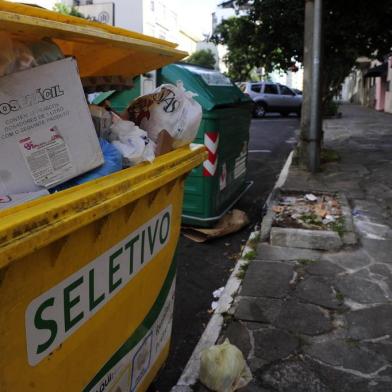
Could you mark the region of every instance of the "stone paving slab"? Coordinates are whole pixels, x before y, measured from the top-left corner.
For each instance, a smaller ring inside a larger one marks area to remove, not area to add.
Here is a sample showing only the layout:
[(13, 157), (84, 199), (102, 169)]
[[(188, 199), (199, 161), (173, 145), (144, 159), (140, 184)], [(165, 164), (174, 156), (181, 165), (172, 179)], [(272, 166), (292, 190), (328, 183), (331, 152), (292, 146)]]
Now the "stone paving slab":
[(321, 381), (328, 385), (331, 391), (336, 392), (385, 392), (390, 391), (390, 381), (381, 379), (383, 377), (373, 377), (371, 378), (362, 376), (358, 373), (345, 371), (345, 369), (329, 366), (322, 362), (316, 361), (308, 357), (305, 362), (308, 367), (318, 376)]
[(264, 383), (272, 387), (275, 391), (286, 392), (332, 392), (332, 390), (325, 385), (314, 371), (309, 368), (303, 361), (294, 359), (292, 360), (288, 360), (281, 363), (275, 364), (258, 377)]
[(286, 296), (290, 290), (290, 283), (293, 278), (294, 272), (293, 266), (278, 262), (270, 262), (256, 263), (251, 263), (251, 264), (247, 271), (242, 288), (241, 295), (248, 296), (260, 296), (274, 298), (282, 298)]
[(310, 335), (312, 336), (326, 333), (332, 330), (333, 326), (330, 318), (327, 312), (323, 312), (319, 307), (308, 303), (302, 303), (295, 300), (289, 300), (283, 304), (278, 317), (274, 323), (276, 327), (299, 334)]
[(369, 239), (371, 238), (362, 238), (361, 241), (363, 247), (368, 255), (374, 260), (378, 262), (387, 263), (392, 265), (392, 241)]
[(306, 354), (318, 360), (330, 365), (360, 372), (364, 374), (370, 374), (382, 369), (388, 363), (385, 359), (373, 352), (366, 351), (360, 348), (359, 345), (348, 340), (329, 340), (324, 342), (318, 343), (308, 347), (304, 350)]
[(361, 344), (361, 345), (365, 347), (370, 351), (374, 352), (381, 355), (383, 358), (391, 363), (392, 359), (392, 340), (391, 338), (388, 338), (373, 342), (365, 342)]
[(327, 277), (334, 277), (339, 274), (344, 272), (346, 270), (340, 266), (325, 259), (323, 259), (318, 262), (311, 263), (305, 267), (305, 270), (308, 274), (313, 275)]
[(363, 339), (370, 339), (381, 338), (387, 336), (391, 333), (392, 319), (392, 303), (389, 304), (385, 304), (350, 312), (346, 315), (348, 332), (348, 336), (354, 339), (360, 340)]
[(254, 343), (254, 356), (263, 360), (268, 363), (281, 359), (284, 359), (295, 353), (298, 349), (300, 345), (299, 339), (295, 336), (283, 330), (272, 328), (263, 328), (265, 329), (258, 330), (253, 333)]
[(352, 300), (361, 304), (387, 303), (390, 299), (383, 291), (377, 283), (365, 279), (354, 277), (351, 275), (346, 275), (338, 278), (335, 284), (336, 289), (345, 297), (349, 298)]
[(333, 287), (333, 283), (330, 278), (320, 277), (314, 277), (312, 276), (305, 279), (298, 284), (295, 290), (294, 295), (299, 299), (312, 304), (321, 306), (330, 309), (342, 309), (343, 305), (343, 300), (337, 296), (337, 294)]
[(235, 311), (235, 318), (239, 320), (246, 321), (252, 321), (260, 323), (274, 323), (278, 316), (280, 312), (282, 305), (283, 301), (278, 299), (267, 298), (259, 297), (251, 297), (247, 298), (241, 297)]

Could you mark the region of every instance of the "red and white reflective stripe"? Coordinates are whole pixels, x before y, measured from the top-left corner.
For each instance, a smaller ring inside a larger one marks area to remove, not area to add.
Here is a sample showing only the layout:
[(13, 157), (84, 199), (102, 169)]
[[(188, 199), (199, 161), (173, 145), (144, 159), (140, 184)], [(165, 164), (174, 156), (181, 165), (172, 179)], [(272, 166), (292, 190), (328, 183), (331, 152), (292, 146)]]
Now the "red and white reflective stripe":
[(215, 132), (206, 132), (204, 136), (204, 143), (206, 148), (208, 152), (208, 158), (204, 161), (203, 166), (203, 176), (213, 176), (216, 174), (218, 162), (218, 153), (217, 153), (219, 141), (219, 133)]

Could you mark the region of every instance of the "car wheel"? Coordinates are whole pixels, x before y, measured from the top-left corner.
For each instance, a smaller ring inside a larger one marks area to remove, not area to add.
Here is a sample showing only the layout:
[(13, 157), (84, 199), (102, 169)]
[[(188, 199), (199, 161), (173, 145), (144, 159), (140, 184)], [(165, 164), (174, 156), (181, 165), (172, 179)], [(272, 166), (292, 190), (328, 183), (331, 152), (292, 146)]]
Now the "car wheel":
[(266, 105), (263, 103), (259, 103), (261, 102), (257, 103), (256, 103), (254, 107), (253, 114), (255, 118), (261, 118), (265, 116), (266, 112)]
[(289, 115), (289, 113), (287, 112), (282, 112), (280, 113), (282, 117), (288, 117)]
[(298, 117), (302, 117), (301, 116), (302, 107), (300, 106), (296, 113)]

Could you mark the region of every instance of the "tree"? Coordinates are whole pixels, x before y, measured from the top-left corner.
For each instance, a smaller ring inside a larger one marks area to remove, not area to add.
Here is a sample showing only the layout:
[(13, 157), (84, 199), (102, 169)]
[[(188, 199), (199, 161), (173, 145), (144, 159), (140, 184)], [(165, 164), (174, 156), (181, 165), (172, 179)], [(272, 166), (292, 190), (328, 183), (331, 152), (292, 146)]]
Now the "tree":
[(228, 51), (224, 59), (224, 60), (228, 66), (228, 76), (235, 81), (243, 81), (248, 79), (256, 65), (255, 59), (257, 58), (257, 46), (253, 44), (244, 45), (244, 41), (243, 37), (253, 33), (254, 25), (247, 17), (234, 17), (226, 20), (219, 26), (213, 38), (217, 43), (222, 43), (228, 46)]
[(185, 62), (188, 63), (198, 65), (209, 68), (213, 69), (216, 63), (216, 60), (211, 50), (210, 49), (204, 50), (204, 49), (195, 52), (186, 59)]
[[(213, 36), (213, 40), (217, 43), (227, 45), (228, 51), (226, 58), (230, 76), (237, 80), (249, 75), (250, 70), (254, 67), (264, 67), (267, 72), (277, 69), (286, 71), (295, 61), (302, 62), (303, 56), (304, 10), (305, 0), (232, 0), (232, 5), (237, 11), (246, 7), (245, 14), (225, 20), (218, 26)], [(329, 102), (339, 90), (342, 83), (354, 66), (357, 58), (361, 56), (366, 56), (372, 58), (380, 58), (391, 51), (392, 37), (392, 29), (389, 24), (392, 19), (392, 0), (385, 0), (374, 3), (368, 0), (324, 0), (324, 56), (323, 79), (323, 103)]]
[(69, 15), (78, 17), (85, 18), (85, 16), (81, 13), (78, 10), (75, 6), (67, 6), (66, 4), (60, 3), (56, 3), (53, 8), (53, 10), (60, 13), (65, 15)]

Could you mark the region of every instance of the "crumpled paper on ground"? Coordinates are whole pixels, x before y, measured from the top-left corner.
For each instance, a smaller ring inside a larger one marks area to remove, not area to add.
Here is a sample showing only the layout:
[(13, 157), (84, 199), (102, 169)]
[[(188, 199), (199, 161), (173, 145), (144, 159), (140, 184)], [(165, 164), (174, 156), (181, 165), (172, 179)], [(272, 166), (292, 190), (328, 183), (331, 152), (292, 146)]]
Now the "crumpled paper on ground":
[(211, 228), (183, 227), (182, 231), (185, 236), (190, 239), (196, 242), (201, 243), (205, 242), (211, 239), (221, 237), (238, 231), (244, 227), (249, 224), (249, 219), (245, 212), (240, 210), (234, 209), (222, 217), (218, 222), (215, 227)]

